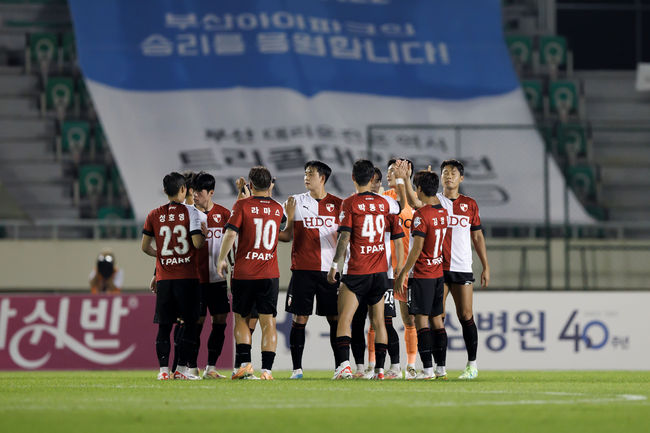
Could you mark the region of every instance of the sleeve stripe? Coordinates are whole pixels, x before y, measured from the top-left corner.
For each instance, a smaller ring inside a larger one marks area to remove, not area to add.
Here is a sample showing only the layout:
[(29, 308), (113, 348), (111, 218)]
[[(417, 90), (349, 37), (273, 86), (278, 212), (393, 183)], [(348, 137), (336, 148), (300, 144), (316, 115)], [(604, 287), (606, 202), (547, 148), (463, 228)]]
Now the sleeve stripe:
[(412, 235), (415, 236), (426, 237), (426, 234), (424, 232), (418, 231), (412, 231)]
[(192, 236), (198, 234), (199, 234), (205, 237), (200, 229), (196, 230), (193, 230), (189, 232), (190, 236)]
[(152, 237), (154, 237), (154, 233), (150, 231), (143, 229), (142, 232), (142, 234)]
[(224, 228), (226, 229), (230, 229), (236, 232), (237, 233), (239, 232), (239, 228), (229, 223), (227, 223)]
[(352, 232), (352, 228), (351, 227), (343, 226), (339, 226), (337, 231), (340, 232), (344, 231), (348, 232)]
[(470, 230), (473, 231), (482, 230), (482, 226), (480, 225), (476, 225), (478, 226), (471, 226)]
[(391, 235), (391, 240), (395, 240), (398, 239), (406, 237), (404, 233), (398, 233), (400, 234)]

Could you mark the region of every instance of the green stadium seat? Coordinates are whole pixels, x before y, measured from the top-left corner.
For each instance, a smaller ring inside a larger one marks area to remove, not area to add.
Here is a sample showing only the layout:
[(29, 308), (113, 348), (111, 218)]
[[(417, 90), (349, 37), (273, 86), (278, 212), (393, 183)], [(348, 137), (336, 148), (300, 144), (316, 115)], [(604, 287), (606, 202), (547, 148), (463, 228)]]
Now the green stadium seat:
[(27, 52), (25, 53), (26, 61), (26, 69), (29, 74), (31, 71), (31, 66), (32, 62), (38, 65), (42, 80), (45, 83), (49, 74), (50, 65), (57, 55), (59, 47), (59, 39), (56, 33), (45, 32), (41, 33), (34, 33), (28, 34)]
[(90, 124), (85, 121), (64, 121), (62, 125), (61, 132), (62, 152), (80, 152), (89, 150), (90, 146)]
[(570, 164), (574, 164), (577, 160), (582, 159), (584, 160), (589, 158), (589, 153), (586, 130), (581, 124), (559, 124), (557, 131), (557, 150), (558, 154), (566, 158)]
[[(102, 220), (118, 220), (125, 219), (126, 213), (123, 208), (116, 206), (104, 206), (99, 208), (97, 215), (97, 219)], [(126, 237), (128, 230), (127, 228), (110, 225), (99, 225), (101, 238), (115, 238)]]
[(567, 171), (567, 179), (570, 187), (575, 193), (577, 197), (584, 201), (595, 201), (597, 198), (597, 181), (595, 172), (593, 166), (581, 164), (581, 165), (570, 166)]
[(540, 63), (544, 65), (550, 65), (561, 66), (566, 64), (567, 58), (567, 46), (566, 39), (561, 36), (554, 35), (552, 36), (541, 36), (539, 39)]
[(75, 94), (74, 89), (74, 80), (69, 77), (51, 77), (46, 84), (44, 99), (46, 109), (55, 109), (57, 113), (57, 117), (59, 121), (63, 122), (67, 110), (72, 106)]
[(579, 101), (578, 88), (575, 82), (570, 80), (555, 80), (550, 83), (549, 88), (550, 108), (552, 112), (559, 114), (564, 122), (569, 115), (578, 113)]
[(519, 35), (506, 36), (506, 43), (514, 64), (518, 67), (530, 66), (532, 59), (533, 41), (531, 37)]
[(107, 185), (106, 168), (104, 165), (96, 164), (88, 164), (84, 165), (81, 165), (79, 169), (79, 192), (82, 197), (89, 196), (97, 196), (106, 192)]
[(535, 113), (541, 113), (543, 106), (543, 94), (542, 90), (543, 88), (541, 80), (525, 80), (521, 82), (521, 83), (526, 99), (531, 109)]

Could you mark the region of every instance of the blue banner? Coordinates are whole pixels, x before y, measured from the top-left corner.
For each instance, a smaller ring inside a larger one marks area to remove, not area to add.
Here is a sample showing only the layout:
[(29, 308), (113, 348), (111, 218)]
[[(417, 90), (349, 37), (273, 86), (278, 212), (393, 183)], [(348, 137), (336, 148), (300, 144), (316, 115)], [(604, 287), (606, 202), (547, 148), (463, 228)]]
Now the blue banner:
[(500, 0), (204, 0), (117, 0), (98, 2), (83, 0), (70, 0), (81, 67), (85, 76), (97, 82), (121, 89), (143, 91), (245, 88), (277, 88), (292, 89), (306, 96), (329, 91), (413, 98), (462, 99), (505, 94), (517, 88), (518, 84), (502, 35)]

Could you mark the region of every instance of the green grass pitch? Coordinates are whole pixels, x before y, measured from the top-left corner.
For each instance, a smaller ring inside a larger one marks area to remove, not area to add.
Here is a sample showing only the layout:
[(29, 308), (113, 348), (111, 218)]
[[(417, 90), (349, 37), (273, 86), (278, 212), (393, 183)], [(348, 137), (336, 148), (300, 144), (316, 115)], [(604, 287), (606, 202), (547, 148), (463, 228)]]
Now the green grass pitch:
[(153, 371), (66, 372), (0, 372), (0, 432), (67, 432), (193, 432), (205, 431), (228, 432), (351, 432), (394, 433), (427, 431), (472, 432), (526, 432), (602, 432), (613, 433), (650, 432), (650, 372), (509, 372), (481, 371), (478, 379), (468, 382), (452, 379), (460, 373), (453, 370), (450, 381), (330, 381), (331, 372), (307, 372), (305, 380), (288, 381), (288, 372), (274, 371), (276, 381), (179, 381), (157, 382)]

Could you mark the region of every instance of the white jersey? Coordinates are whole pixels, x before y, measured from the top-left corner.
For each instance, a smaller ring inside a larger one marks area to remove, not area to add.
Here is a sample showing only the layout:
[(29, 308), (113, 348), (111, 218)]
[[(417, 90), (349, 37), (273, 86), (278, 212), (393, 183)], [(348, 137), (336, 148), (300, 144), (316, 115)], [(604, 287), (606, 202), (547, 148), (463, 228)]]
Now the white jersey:
[(449, 213), (448, 226), (451, 230), (447, 230), (443, 246), (443, 269), (446, 271), (468, 273), (472, 273), (472, 252), (471, 231), (480, 230), (481, 225), (478, 207), (474, 199), (467, 196), (461, 195), (456, 199), (452, 200), (444, 196), (444, 193), (437, 193), (437, 197), (443, 207)]
[(386, 224), (384, 238), (384, 246), (386, 253), (387, 263), (388, 267), (387, 274), (388, 279), (393, 280), (395, 277), (395, 270), (392, 261), (392, 256), (391, 241), (406, 237), (405, 235), (399, 215), (391, 214), (386, 217)]
[(293, 238), (291, 258), (291, 269), (328, 272), (331, 266), (335, 253), (337, 242), (337, 232), (338, 226), (337, 217), (340, 212), (342, 200), (328, 193), (323, 199), (316, 200), (307, 192), (293, 196), (296, 201), (293, 228)]

